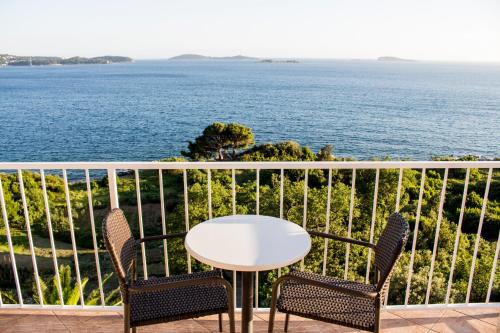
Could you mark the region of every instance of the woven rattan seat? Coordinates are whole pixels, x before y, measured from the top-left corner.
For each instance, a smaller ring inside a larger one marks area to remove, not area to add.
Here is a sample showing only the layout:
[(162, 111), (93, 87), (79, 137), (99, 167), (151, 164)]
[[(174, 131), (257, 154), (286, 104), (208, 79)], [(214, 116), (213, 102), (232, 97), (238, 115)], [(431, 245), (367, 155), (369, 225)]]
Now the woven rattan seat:
[(231, 286), (222, 276), (222, 272), (217, 270), (165, 277), (151, 277), (147, 279), (137, 279), (136, 272), (137, 248), (140, 243), (180, 237), (185, 237), (186, 233), (171, 234), (134, 239), (127, 221), (121, 209), (113, 209), (107, 216), (103, 223), (103, 236), (107, 249), (110, 254), (118, 277), (124, 309), (124, 332), (129, 333), (131, 327), (135, 333), (135, 327), (192, 318), (214, 314), (219, 314), (219, 330), (222, 331), (222, 313), (228, 313), (230, 321), (230, 331), (235, 332), (234, 318), (233, 291)]
[[(369, 330), (373, 330), (375, 322), (375, 305), (374, 300), (370, 300), (362, 297), (353, 297), (341, 292), (330, 289), (321, 288), (310, 284), (299, 282), (295, 280), (287, 280), (282, 286), (280, 295), (277, 301), (277, 309), (281, 312), (297, 315), (308, 318), (326, 321), (339, 324), (347, 324), (351, 327)], [(334, 286), (341, 286), (341, 287), (364, 292), (376, 292), (376, 285), (365, 284), (304, 272), (294, 271), (289, 274), (310, 280), (314, 280)]]
[[(165, 322), (167, 317), (169, 321), (186, 319), (213, 314), (217, 314), (228, 310), (227, 290), (221, 284), (214, 284), (212, 285), (191, 285), (184, 287), (153, 292), (148, 291), (143, 293), (137, 292), (130, 300), (130, 320), (132, 326), (138, 326)], [(132, 285), (139, 289), (143, 286), (149, 286), (177, 281), (184, 281), (196, 278), (213, 277), (221, 277), (220, 271), (211, 271), (170, 277), (152, 278), (148, 280), (138, 280)], [(158, 304), (163, 304), (169, 306), (158, 306)]]
[(374, 263), (375, 269), (375, 284), (366, 284), (311, 273), (294, 271), (277, 279), (273, 287), (272, 300), (270, 310), (269, 333), (273, 332), (275, 310), (286, 313), (285, 326), (287, 332), (289, 318), (291, 314), (373, 332), (379, 332), (380, 316), (380, 308), (386, 294), (393, 268), (402, 252), (408, 238), (409, 228), (407, 223), (399, 213), (392, 213), (376, 245), (366, 242), (315, 231), (308, 231), (312, 235), (342, 241), (371, 248), (375, 253)]

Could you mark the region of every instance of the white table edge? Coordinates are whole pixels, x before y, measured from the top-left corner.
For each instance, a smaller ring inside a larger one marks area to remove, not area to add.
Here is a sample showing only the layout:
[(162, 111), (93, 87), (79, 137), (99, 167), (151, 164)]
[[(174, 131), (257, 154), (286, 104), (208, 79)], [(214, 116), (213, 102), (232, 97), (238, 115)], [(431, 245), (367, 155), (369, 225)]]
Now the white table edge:
[(189, 246), (185, 240), (184, 244), (187, 251), (192, 257), (205, 264), (211, 265), (216, 268), (220, 268), (226, 270), (245, 272), (268, 271), (288, 266), (293, 264), (305, 258), (310, 251), (312, 242), (309, 237), (309, 245), (307, 249), (304, 254), (293, 258), (278, 266), (274, 265), (247, 266), (236, 265), (234, 264), (221, 263), (204, 257), (193, 251)]

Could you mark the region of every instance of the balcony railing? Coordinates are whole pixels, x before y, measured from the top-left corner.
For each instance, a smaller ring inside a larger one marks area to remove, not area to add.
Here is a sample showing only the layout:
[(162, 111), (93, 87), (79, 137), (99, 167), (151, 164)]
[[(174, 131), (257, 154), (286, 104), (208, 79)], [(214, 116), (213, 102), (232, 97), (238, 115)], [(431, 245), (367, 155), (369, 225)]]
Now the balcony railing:
[[(346, 235), (350, 237), (358, 219), (355, 215), (356, 189), (356, 177), (364, 170), (374, 173), (373, 188), (373, 195), (370, 201), (371, 215), (368, 241), (374, 242), (376, 234), (377, 214), (381, 173), (390, 170), (398, 175), (393, 211), (400, 211), (404, 174), (410, 170), (418, 172), (420, 186), (412, 190), (418, 198), (411, 223), (412, 233), (407, 246), (408, 263), (403, 265), (406, 285), (398, 288), (405, 294), (399, 303), (386, 304), (387, 308), (499, 306), (492, 298), (496, 283), (497, 263), (500, 246), (500, 238), (490, 246), (495, 247), (494, 257), (488, 270), (488, 285), (484, 300), (471, 302), (471, 296), (476, 272), (482, 232), (492, 182), (499, 183), (497, 170), (500, 166), (500, 161), (372, 161), (350, 162), (323, 161), (319, 162), (52, 162), (0, 163), (0, 171), (11, 176), (16, 175), (20, 200), (19, 210), (24, 218), (24, 225), (32, 268), (33, 286), (33, 298), (26, 297), (26, 288), (18, 273), (16, 244), (9, 221), (9, 208), (5, 199), (8, 189), (3, 186), (0, 176), (0, 206), (2, 213), (3, 228), (0, 233), (8, 242), (5, 252), (11, 267), (18, 304), (11, 304), (0, 296), (0, 308), (21, 307), (117, 309), (105, 302), (102, 268), (103, 248), (97, 235), (91, 172), (107, 176), (107, 189), (109, 193), (109, 208), (120, 207), (120, 200), (118, 179), (128, 170), (125, 176), (135, 180), (136, 204), (140, 238), (145, 235), (141, 194), (141, 172), (157, 172), (162, 233), (168, 233), (166, 212), (164, 172), (177, 171), (182, 187), (184, 227), (188, 231), (191, 226), (188, 175), (192, 170), (200, 170), (206, 178), (207, 218), (213, 218), (212, 187), (212, 176), (214, 172), (226, 172), (230, 178), (230, 203), (232, 215), (237, 213), (237, 174), (241, 172), (255, 172), (255, 206), (252, 213), (260, 214), (261, 186), (261, 176), (263, 172), (273, 172), (277, 181), (277, 216), (287, 218), (285, 210), (285, 174), (297, 169), (303, 181), (302, 221), (295, 221), (308, 228), (310, 191), (309, 178), (314, 170), (323, 170), (326, 180), (324, 187), (327, 192), (325, 210), (314, 219), (325, 221), (321, 226), (327, 232), (331, 231), (332, 185), (332, 173), (342, 172), (350, 181), (348, 212), (345, 219)], [(76, 286), (79, 290), (79, 305), (74, 306), (64, 305), (55, 235), (51, 218), (50, 192), (47, 187), (47, 175), (56, 172), (62, 174), (66, 211), (74, 270), (76, 274)], [(439, 247), (439, 240), (449, 176), (451, 170), (460, 170), (465, 172), (460, 208), (454, 234), (453, 251), (445, 285), (440, 285), (447, 290), (444, 299), (433, 304), (431, 297), (432, 287)], [(45, 304), (42, 295), (45, 287), (39, 272), (29, 204), (23, 174), (28, 171), (35, 172), (39, 180), (43, 201), (52, 263), (58, 295), (58, 304)], [(477, 230), (475, 234), (473, 251), (470, 255), (469, 277), (463, 302), (451, 303), (451, 296), (464, 218), (467, 208), (468, 188), (472, 170), (481, 170), (486, 179), (480, 188), (484, 186)], [(437, 172), (442, 183), (437, 204), (437, 215), (431, 217), (434, 237), (428, 240), (431, 257), (427, 275), (427, 287), (420, 291), (421, 304), (413, 304), (410, 300), (419, 235), (426, 180), (426, 175), (430, 170)], [(81, 248), (77, 247), (78, 235), (75, 231), (70, 187), (78, 183), (85, 189), (92, 242), (95, 265), (95, 272), (84, 271), (96, 276), (100, 302), (98, 306), (85, 305), (82, 274), (79, 262)], [(329, 242), (325, 240), (315, 244), (323, 247), (321, 264), (315, 271), (324, 274), (328, 272)], [(349, 278), (351, 249), (350, 245), (345, 245), (343, 271), (343, 278)], [(148, 250), (143, 243), (141, 248), (142, 270), (143, 277), (148, 279)], [(163, 261), (166, 276), (170, 274), (170, 261), (167, 242), (163, 241)], [(364, 280), (368, 281), (370, 276), (373, 254), (368, 250)], [(230, 274), (235, 290), (239, 288), (238, 275)], [(187, 254), (187, 271), (191, 273), (193, 262)], [(267, 281), (260, 281), (257, 273), (255, 284), (260, 287)], [(259, 288), (256, 288), (256, 308), (259, 308)], [(299, 265), (300, 269), (305, 269), (304, 259)], [(80, 178), (73, 176), (77, 172), (84, 175)], [(281, 268), (277, 274), (283, 273)]]

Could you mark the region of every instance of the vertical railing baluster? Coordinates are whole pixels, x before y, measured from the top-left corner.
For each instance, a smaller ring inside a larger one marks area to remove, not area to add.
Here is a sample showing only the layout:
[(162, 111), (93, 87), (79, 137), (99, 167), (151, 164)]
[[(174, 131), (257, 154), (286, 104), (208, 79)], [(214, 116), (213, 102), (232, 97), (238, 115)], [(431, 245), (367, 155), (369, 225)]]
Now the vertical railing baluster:
[[(374, 230), (376, 218), (376, 212), (378, 195), (379, 177), (380, 171), (377, 167), (376, 171), (375, 180), (373, 199), (372, 212), (372, 216), (370, 228), (370, 238), (369, 243), (373, 243), (374, 234)], [(371, 265), (371, 259), (372, 249), (368, 247), (368, 253), (367, 266), (365, 279), (365, 283), (369, 283), (369, 277)]]
[(211, 173), (211, 169), (208, 169), (207, 172), (207, 186), (208, 212), (208, 218), (211, 219), (212, 219), (213, 214), (212, 211), (212, 191), (211, 184), (212, 180)]
[[(302, 226), (305, 230), (306, 229), (307, 221), (307, 215), (308, 195), (308, 169), (305, 169), (304, 172), (305, 173), (304, 180), (304, 189), (303, 208), (303, 221)], [(301, 271), (304, 271), (305, 266), (304, 263), (304, 257), (301, 261), (300, 266)]]
[[(329, 233), (330, 232), (330, 228), (331, 198), (332, 176), (332, 169), (329, 169), (328, 174), (327, 197), (326, 207), (325, 222), (325, 233)], [(324, 251), (323, 260), (322, 275), (324, 276), (326, 275), (326, 271), (328, 254), (328, 246), (329, 242), (328, 241), (329, 239), (325, 237), (324, 242)]]
[[(399, 212), (400, 202), (401, 191), (403, 174), (403, 168), (400, 168), (399, 171), (398, 183), (397, 188), (396, 201), (395, 208), (395, 212)], [(389, 295), (390, 286), (391, 282), (391, 277), (389, 277), (389, 282), (387, 287), (386, 294)], [(387, 306), (388, 298), (390, 297), (385, 297), (384, 300), (384, 307)]]
[(411, 282), (413, 271), (413, 266), (415, 254), (417, 240), (419, 223), (420, 217), (421, 209), (423, 194), (425, 183), (425, 176), (426, 170), (424, 167), (421, 172), (421, 177), (419, 195), (414, 229), (412, 245), (412, 249), (411, 253), (408, 273), (406, 290), (405, 297), (405, 305), (408, 305), (409, 296), (411, 288)]
[(51, 219), (48, 197), (46, 188), (46, 184), (44, 171), (43, 168), (40, 172), (42, 187), (43, 196), (48, 228), (49, 235), (49, 239), (51, 247), (53, 263), (58, 291), (59, 300), (61, 305), (64, 305), (64, 303), (61, 284), (57, 259), (57, 254), (54, 239), (52, 226)]
[(259, 215), (260, 199), (260, 169), (256, 169), (256, 215)]
[[(166, 227), (166, 220), (164, 198), (164, 188), (163, 175), (163, 171), (164, 170), (160, 169), (158, 170), (160, 193), (160, 206), (161, 212), (162, 234), (166, 235), (167, 232)], [(163, 241), (164, 260), (165, 274), (167, 278), (170, 274), (169, 266), (168, 247), (167, 241), (165, 238)]]
[(396, 201), (395, 208), (395, 212), (399, 212), (400, 202), (401, 193), (403, 174), (403, 168), (400, 168), (399, 171), (398, 181), (397, 190)]
[(428, 282), (426, 291), (425, 304), (427, 305), (429, 302), (430, 294), (432, 287), (432, 281), (434, 268), (436, 257), (439, 238), (440, 228), (442, 219), (442, 215), (443, 207), (445, 199), (447, 182), (448, 176), (448, 168), (446, 168), (444, 174), (442, 189), (441, 191), (438, 211), (438, 215), (436, 228), (434, 240), (432, 256), (431, 260), (431, 264), (428, 276)]
[(281, 169), (280, 172), (280, 181), (279, 204), (279, 213), (280, 219), (283, 219), (284, 215), (284, 206), (283, 208), (284, 200), (284, 169)]
[(498, 236), (496, 248), (495, 255), (490, 276), (489, 284), (486, 298), (485, 303), (489, 303), (494, 281), (495, 280), (498, 257), (500, 249), (500, 231)]
[(63, 168), (63, 178), (67, 211), (67, 215), (70, 228), (70, 236), (72, 244), (73, 256), (76, 274), (78, 287), (80, 292), (80, 300), (81, 306), (85, 305), (80, 273), (78, 255), (77, 251), (75, 235), (74, 230), (74, 225), (73, 221), (71, 203), (70, 198), (70, 194), (67, 176), (67, 171)]
[[(353, 168), (352, 173), (352, 180), (351, 189), (350, 204), (349, 215), (348, 226), (347, 237), (350, 238), (351, 236), (352, 225), (353, 215), (355, 196), (356, 171), (356, 169)], [(346, 243), (345, 269), (344, 272), (344, 279), (347, 279), (348, 274), (349, 262), (350, 248), (350, 244)]]
[[(5, 231), (8, 244), (12, 268), (14, 274), (14, 278), (18, 300), (19, 305), (23, 306), (23, 299), (18, 274), (13, 244), (11, 236), (9, 223), (8, 218), (6, 205), (3, 192), (3, 187), (1, 177), (0, 178), (0, 203), (2, 211), (2, 219), (3, 217)], [(0, 305), (1, 303), (1, 294), (0, 296)]]
[[(183, 169), (183, 180), (184, 200), (184, 205), (185, 225), (185, 231), (188, 232), (190, 228), (189, 225), (189, 209), (188, 192), (187, 171), (187, 169)], [(191, 257), (189, 253), (187, 255), (187, 263), (188, 273), (192, 273), (191, 261)]]
[[(232, 205), (232, 210), (234, 216), (236, 213), (236, 186), (235, 171), (233, 168), (231, 173), (232, 175), (231, 179), (232, 179), (231, 185)], [(236, 297), (237, 291), (236, 293), (237, 287), (237, 273), (234, 269), (233, 274), (233, 287), (234, 292), (233, 294), (235, 307), (236, 305)]]
[(465, 206), (467, 197), (469, 180), (470, 172), (470, 168), (467, 168), (466, 171), (461, 207), (458, 224), (457, 226), (453, 253), (452, 260), (448, 282), (446, 295), (445, 304), (449, 304), (449, 298), (450, 298), (454, 272), (458, 250), (464, 213), (465, 211)]
[(233, 215), (236, 215), (236, 182), (235, 173), (235, 169), (232, 169), (232, 181), (231, 185), (232, 201), (232, 211)]
[(479, 246), (484, 218), (487, 206), (489, 192), (492, 175), (492, 168), (490, 168), (488, 172), (486, 186), (483, 199), (483, 203), (481, 211), (478, 229), (476, 236), (476, 239), (474, 248), (474, 252), (470, 272), (467, 291), (466, 300), (466, 304), (469, 303), (472, 285), (475, 269), (477, 254)]
[[(138, 169), (134, 169), (135, 175), (135, 180), (136, 190), (137, 204), (138, 218), (139, 226), (140, 238), (143, 238), (144, 236), (143, 220), (142, 213), (141, 195), (140, 184), (139, 173)], [(141, 250), (143, 270), (144, 279), (146, 280), (148, 279), (148, 275), (146, 255), (145, 242), (141, 242)]]
[[(279, 215), (280, 219), (283, 219), (284, 211), (283, 205), (284, 187), (284, 169), (281, 169), (280, 172), (280, 183), (279, 202)], [(282, 273), (282, 267), (278, 268), (278, 277), (280, 277)]]
[(98, 285), (101, 303), (102, 306), (105, 306), (105, 299), (103, 289), (101, 271), (100, 267), (100, 263), (98, 249), (98, 245), (96, 235), (94, 215), (93, 208), (93, 203), (91, 187), (90, 181), (89, 170), (85, 168), (85, 173), (87, 192), (88, 205), (89, 211), (89, 215), (91, 226), (92, 238), (93, 242), (94, 254), (95, 259), (97, 276), (98, 280)]
[[(212, 219), (212, 198), (211, 179), (211, 169), (207, 169), (207, 197), (208, 215), (208, 219)], [(212, 266), (210, 266), (213, 271), (214, 267)]]
[[(44, 305), (43, 295), (41, 289), (41, 285), (39, 280), (39, 276), (35, 253), (34, 248), (32, 235), (31, 231), (29, 215), (24, 187), (24, 183), (21, 169), (18, 169), (17, 171), (20, 190), (26, 227), (28, 240), (32, 262), (36, 287), (39, 298), (40, 305)], [(52, 235), (51, 231), (49, 235)]]
[(108, 185), (110, 200), (110, 205), (111, 209), (119, 208), (119, 200), (117, 187), (117, 183), (116, 170), (114, 169), (107, 169), (108, 181)]
[[(260, 208), (260, 169), (256, 169), (256, 216), (260, 214), (259, 206)], [(256, 308), (258, 308), (258, 293), (259, 289), (258, 276), (258, 271), (256, 271), (255, 274), (255, 300)]]

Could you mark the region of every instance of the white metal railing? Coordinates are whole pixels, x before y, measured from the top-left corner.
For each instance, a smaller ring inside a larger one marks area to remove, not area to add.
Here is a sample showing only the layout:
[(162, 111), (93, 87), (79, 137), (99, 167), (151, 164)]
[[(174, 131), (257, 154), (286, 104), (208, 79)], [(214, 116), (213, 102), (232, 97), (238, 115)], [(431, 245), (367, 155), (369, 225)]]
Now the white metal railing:
[[(187, 171), (193, 169), (207, 170), (208, 192), (208, 217), (212, 218), (212, 170), (231, 170), (231, 197), (232, 213), (236, 215), (236, 170), (256, 170), (256, 214), (259, 214), (260, 198), (260, 170), (280, 170), (279, 215), (283, 219), (284, 191), (284, 170), (304, 170), (303, 227), (306, 228), (307, 218), (308, 186), (309, 170), (318, 169), (328, 170), (326, 217), (326, 233), (330, 230), (330, 201), (332, 186), (332, 170), (339, 169), (352, 170), (347, 236), (351, 236), (356, 185), (357, 170), (368, 169), (375, 170), (375, 178), (372, 214), (370, 228), (370, 242), (373, 242), (377, 205), (380, 170), (387, 169), (399, 170), (395, 208), (399, 212), (402, 182), (404, 170), (417, 169), (421, 171), (420, 185), (413, 236), (408, 270), (404, 304), (388, 306), (391, 308), (483, 306), (500, 306), (500, 303), (489, 303), (495, 277), (500, 245), (498, 240), (489, 281), (487, 296), (483, 303), (469, 303), (479, 246), (479, 242), (486, 210), (493, 169), (500, 169), (500, 161), (380, 161), (336, 162), (323, 161), (319, 162), (30, 162), (22, 163), (12, 162), (0, 163), (0, 171), (9, 172), (17, 172), (26, 230), (33, 269), (36, 291), (39, 297), (40, 305), (31, 305), (23, 302), (22, 292), (16, 265), (16, 261), (1, 179), (0, 180), (0, 204), (19, 304), (15, 305), (5, 304), (0, 296), (0, 307), (37, 307), (56, 308), (68, 306), (43, 304), (42, 293), (31, 229), (22, 171), (27, 170), (34, 170), (40, 173), (45, 210), (53, 263), (58, 287), (60, 303), (64, 305), (58, 271), (57, 253), (55, 246), (45, 179), (45, 170), (62, 170), (73, 257), (77, 278), (77, 284), (80, 291), (80, 305), (73, 308), (90, 308), (84, 304), (77, 248), (75, 238), (67, 174), (67, 170), (84, 170), (85, 180), (99, 293), (102, 306), (91, 308), (112, 309), (117, 308), (104, 305), (104, 296), (96, 235), (89, 170), (99, 170), (107, 172), (111, 209), (119, 206), (117, 182), (117, 170), (133, 170), (135, 179), (140, 236), (144, 237), (141, 200), (139, 170), (158, 170), (159, 183), (162, 232), (167, 234), (165, 211), (163, 180), (162, 170), (182, 170), (184, 202), (185, 230), (189, 231), (190, 226)], [(443, 183), (440, 195), (434, 240), (424, 305), (408, 305), (411, 286), (426, 173), (430, 169), (444, 169)], [(466, 173), (462, 200), (445, 300), (445, 304), (429, 304), (430, 295), (438, 244), (449, 169), (465, 169)], [(468, 189), (471, 168), (487, 169), (488, 173), (470, 272), (465, 304), (451, 304), (449, 301)], [(163, 240), (163, 251), (166, 277), (170, 274), (167, 241)], [(142, 242), (141, 251), (144, 278), (148, 278), (146, 248)], [(328, 250), (328, 239), (324, 239), (322, 274), (326, 274)], [(347, 243), (345, 257), (344, 278), (348, 276), (350, 247)], [(372, 252), (369, 249), (365, 278), (368, 282)], [(188, 253), (187, 258), (188, 272), (191, 272), (191, 259)], [(236, 272), (233, 272), (233, 286), (237, 286)], [(256, 288), (256, 304), (258, 309), (258, 288)], [(300, 268), (304, 270), (304, 259), (300, 264)], [(259, 285), (258, 274), (256, 274), (256, 284)], [(281, 275), (280, 268), (277, 275)]]

